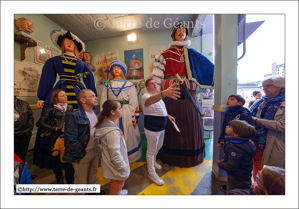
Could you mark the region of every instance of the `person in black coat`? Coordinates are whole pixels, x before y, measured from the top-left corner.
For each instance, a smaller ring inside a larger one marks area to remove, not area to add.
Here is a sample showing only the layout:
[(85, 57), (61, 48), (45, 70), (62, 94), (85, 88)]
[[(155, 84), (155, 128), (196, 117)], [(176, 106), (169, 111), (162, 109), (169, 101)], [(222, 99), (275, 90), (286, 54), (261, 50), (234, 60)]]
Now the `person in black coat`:
[[(51, 107), (46, 108), (43, 112), (41, 116), (36, 125), (38, 127), (42, 129), (42, 137), (48, 138), (48, 143), (45, 147), (45, 151), (47, 155), (52, 156), (51, 152), (58, 137), (63, 133), (61, 129), (65, 121), (65, 114), (69, 113), (73, 111), (73, 107), (71, 105), (67, 105), (67, 97), (64, 91), (60, 89), (53, 90), (51, 97)], [(58, 183), (63, 185), (63, 177), (62, 170), (63, 164), (61, 163), (59, 155), (54, 157), (53, 158), (53, 170), (55, 174)], [(37, 151), (39, 150), (34, 150)]]
[[(218, 139), (218, 146), (220, 146), (220, 143), (223, 144), (225, 144), (225, 138), (224, 136), (226, 135), (225, 131), (226, 127), (229, 123), (231, 121), (235, 119), (238, 120), (243, 120), (247, 122), (251, 125), (253, 125), (253, 122), (251, 114), (247, 108), (243, 107), (244, 103), (245, 105), (245, 100), (241, 96), (237, 94), (232, 94), (234, 95), (230, 95), (228, 99), (227, 104), (228, 109), (225, 115), (222, 127), (222, 131), (219, 138)], [(223, 143), (221, 143), (222, 142), (223, 140)]]
[(225, 170), (228, 176), (227, 183), (227, 191), (235, 189), (249, 189), (251, 185), (251, 173), (253, 164), (252, 159), (255, 155), (256, 151), (255, 145), (250, 139), (255, 137), (256, 131), (254, 127), (245, 121), (238, 120), (234, 120), (229, 122), (225, 132), (228, 136), (225, 136), (226, 142), (224, 152), (224, 159), (218, 160), (217, 164), (219, 168)]
[(25, 101), (16, 98), (19, 96), (20, 89), (15, 83), (14, 85), (14, 113), (15, 117), (14, 124), (14, 153), (19, 156), (20, 159), (24, 162), (25, 162), (25, 158), (27, 153), (27, 151), (32, 134), (33, 127), (34, 121), (33, 114), (30, 105)]
[[(222, 149), (224, 145), (225, 147), (225, 140), (226, 142), (225, 135), (226, 135), (225, 130), (226, 126), (228, 126), (229, 122), (235, 119), (247, 121), (249, 124), (253, 125), (253, 122), (252, 117), (248, 109), (244, 108), (243, 106), (245, 103), (245, 99), (241, 96), (237, 94), (234, 94), (229, 96), (227, 103), (227, 111), (224, 118), (222, 126), (222, 131), (219, 138), (218, 139), (218, 146)], [(226, 185), (222, 185), (220, 189), (224, 192), (226, 192)]]

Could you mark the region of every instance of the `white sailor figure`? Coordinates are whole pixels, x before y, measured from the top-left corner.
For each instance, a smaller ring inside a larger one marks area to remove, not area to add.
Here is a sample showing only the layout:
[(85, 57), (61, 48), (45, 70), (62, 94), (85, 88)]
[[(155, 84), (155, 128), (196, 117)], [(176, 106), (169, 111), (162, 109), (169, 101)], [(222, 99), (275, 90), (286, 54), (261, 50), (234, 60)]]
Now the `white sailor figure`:
[(102, 108), (104, 102), (108, 99), (113, 99), (118, 100), (122, 104), (123, 112), (123, 116), (115, 122), (123, 132), (128, 152), (128, 158), (130, 163), (138, 161), (142, 156), (142, 150), (141, 139), (137, 121), (139, 116), (139, 108), (137, 94), (134, 84), (124, 79), (127, 72), (127, 68), (124, 62), (117, 60), (111, 62), (109, 70), (113, 78), (109, 83), (105, 84), (106, 88), (103, 88), (101, 94), (101, 99), (100, 103)]

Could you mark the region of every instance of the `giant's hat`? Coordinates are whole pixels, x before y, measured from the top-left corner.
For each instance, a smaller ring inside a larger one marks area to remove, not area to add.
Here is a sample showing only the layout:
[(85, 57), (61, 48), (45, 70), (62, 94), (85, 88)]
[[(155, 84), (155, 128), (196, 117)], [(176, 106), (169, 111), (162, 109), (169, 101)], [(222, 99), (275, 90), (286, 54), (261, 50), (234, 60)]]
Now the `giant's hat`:
[(109, 69), (112, 74), (112, 70), (114, 66), (117, 66), (121, 68), (123, 72), (124, 76), (126, 76), (127, 71), (127, 67), (125, 63), (119, 60), (115, 60), (111, 62), (110, 67)]
[(85, 49), (85, 44), (75, 35), (69, 31), (66, 31), (62, 30), (60, 31), (56, 31), (51, 35), (51, 39), (54, 44), (59, 48), (61, 49), (62, 42), (64, 38), (67, 38), (74, 41), (76, 45), (79, 52), (83, 51), (84, 53)]
[(185, 28), (186, 30), (186, 38), (188, 35), (188, 30), (187, 26), (189, 26), (183, 21), (178, 21), (173, 27), (172, 29), (171, 36), (174, 42), (175, 40), (175, 33), (178, 28)]

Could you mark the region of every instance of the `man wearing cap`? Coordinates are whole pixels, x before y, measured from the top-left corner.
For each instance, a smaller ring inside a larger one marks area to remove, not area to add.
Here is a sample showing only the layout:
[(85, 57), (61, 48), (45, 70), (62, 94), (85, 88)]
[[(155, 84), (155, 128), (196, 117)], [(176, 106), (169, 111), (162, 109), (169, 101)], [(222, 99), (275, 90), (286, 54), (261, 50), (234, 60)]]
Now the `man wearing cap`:
[[(50, 102), (52, 93), (55, 89), (61, 89), (66, 92), (68, 99), (67, 103), (72, 106), (74, 110), (78, 109), (80, 103), (78, 97), (79, 91), (86, 88), (94, 92), (97, 97), (94, 79), (92, 72), (86, 63), (76, 58), (76, 55), (80, 52), (85, 50), (85, 44), (75, 35), (69, 31), (62, 31), (55, 31), (51, 36), (52, 42), (62, 51), (62, 55), (51, 58), (47, 60), (43, 68), (40, 81), (38, 88), (37, 95), (39, 99), (37, 106), (44, 109), (51, 106)], [(42, 131), (39, 127), (37, 134), (34, 151), (33, 160), (33, 164), (35, 164), (41, 168), (46, 167), (50, 169), (52, 168), (51, 157), (47, 151), (49, 148), (48, 138), (40, 136)], [(59, 80), (55, 85), (57, 73), (59, 76)], [(81, 78), (86, 86), (81, 83)]]
[(139, 115), (139, 108), (137, 95), (135, 85), (129, 81), (125, 80), (127, 69), (125, 63), (119, 60), (114, 60), (110, 65), (109, 69), (113, 79), (106, 84), (101, 93), (101, 100), (100, 102), (101, 106), (101, 110), (104, 103), (107, 99), (113, 99), (118, 100), (122, 104), (123, 112), (123, 116), (115, 122), (123, 132), (126, 143), (128, 154), (128, 158), (130, 163), (138, 161), (142, 156), (142, 152), (141, 139), (139, 130), (137, 122)]
[[(192, 41), (187, 40), (188, 33), (187, 24), (180, 20), (173, 28), (171, 35), (173, 41), (168, 49), (161, 54), (155, 56), (154, 68), (152, 74), (159, 87), (158, 89), (163, 91), (173, 84), (180, 84), (181, 97), (176, 102), (169, 98), (165, 98), (164, 100), (168, 113), (177, 119), (176, 123), (181, 132), (177, 132), (173, 124), (169, 123), (166, 125), (164, 142), (163, 146), (159, 152), (157, 157), (163, 162), (173, 166), (186, 167), (195, 166), (203, 162), (205, 154), (202, 125), (202, 120), (198, 108), (198, 102), (196, 94), (205, 90), (205, 88), (213, 88), (214, 84), (214, 65), (203, 55), (189, 47)], [(178, 74), (182, 80), (180, 82), (177, 76)]]

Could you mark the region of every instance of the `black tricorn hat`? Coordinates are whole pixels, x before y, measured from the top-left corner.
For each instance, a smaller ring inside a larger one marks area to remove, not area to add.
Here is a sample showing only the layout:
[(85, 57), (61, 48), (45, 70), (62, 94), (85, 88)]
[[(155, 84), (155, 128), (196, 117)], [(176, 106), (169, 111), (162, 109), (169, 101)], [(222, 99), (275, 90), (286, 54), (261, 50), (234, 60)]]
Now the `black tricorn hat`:
[(69, 31), (65, 31), (61, 30), (62, 31), (55, 31), (51, 36), (52, 41), (57, 47), (61, 49), (61, 47), (63, 39), (67, 38), (74, 41), (76, 45), (79, 52), (83, 51), (84, 53), (85, 49), (85, 44), (75, 35)]
[(179, 21), (173, 26), (171, 34), (172, 40), (175, 41), (175, 33), (178, 28), (185, 28), (186, 30), (186, 38), (188, 35), (188, 31), (187, 24), (183, 21), (181, 21), (183, 20)]

